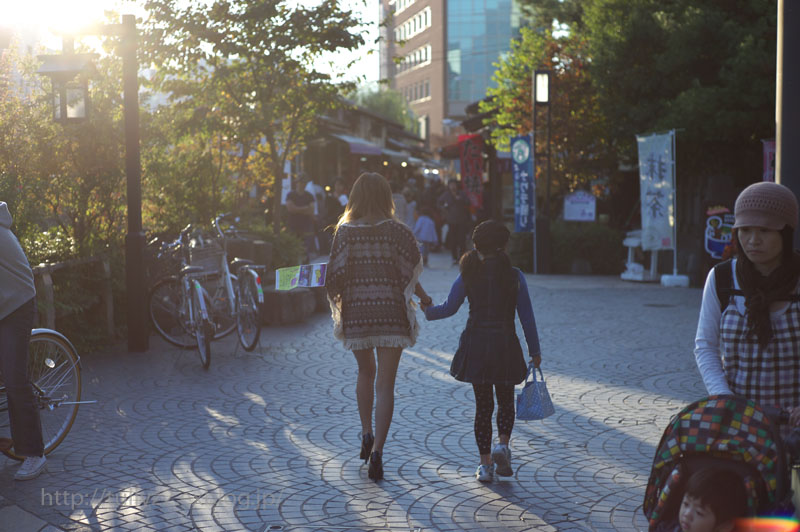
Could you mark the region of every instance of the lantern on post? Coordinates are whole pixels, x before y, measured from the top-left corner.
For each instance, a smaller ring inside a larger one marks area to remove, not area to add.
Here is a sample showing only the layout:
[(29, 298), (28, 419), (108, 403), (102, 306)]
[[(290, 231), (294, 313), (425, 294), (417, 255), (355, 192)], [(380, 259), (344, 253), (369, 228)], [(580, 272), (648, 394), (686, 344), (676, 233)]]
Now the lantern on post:
[(72, 40), (64, 37), (63, 53), (58, 55), (39, 55), (38, 59), (44, 62), (37, 71), (38, 74), (50, 77), (52, 85), (52, 104), (54, 121), (64, 124), (82, 122), (88, 118), (90, 105), (87, 74), (94, 68), (94, 61), (98, 54), (92, 53), (74, 54)]

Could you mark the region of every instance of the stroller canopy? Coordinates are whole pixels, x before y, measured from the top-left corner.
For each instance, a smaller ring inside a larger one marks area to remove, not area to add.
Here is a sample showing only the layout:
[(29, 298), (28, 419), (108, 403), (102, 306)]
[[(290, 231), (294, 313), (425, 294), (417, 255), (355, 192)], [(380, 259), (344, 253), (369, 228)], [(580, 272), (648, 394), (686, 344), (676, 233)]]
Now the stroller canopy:
[(705, 456), (708, 463), (729, 463), (746, 472), (743, 477), (749, 500), (749, 514), (767, 511), (785, 497), (787, 472), (780, 438), (775, 425), (754, 402), (738, 396), (711, 396), (690, 404), (673, 418), (663, 435), (656, 451), (642, 509), (650, 522), (651, 531), (664, 518), (670, 516), (679, 504), (685, 478), (704, 465)]

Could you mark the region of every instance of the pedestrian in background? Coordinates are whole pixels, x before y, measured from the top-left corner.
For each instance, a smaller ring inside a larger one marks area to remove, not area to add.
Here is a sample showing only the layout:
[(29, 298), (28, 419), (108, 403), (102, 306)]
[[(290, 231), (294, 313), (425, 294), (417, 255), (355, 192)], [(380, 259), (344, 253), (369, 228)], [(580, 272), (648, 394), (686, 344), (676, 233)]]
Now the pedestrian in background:
[(402, 221), (410, 228), (414, 227), (416, 220), (417, 201), (413, 190), (410, 186), (406, 186), (403, 190), (403, 195), (406, 202), (406, 219)]
[(15, 235), (11, 232), (12, 218), (6, 203), (0, 201), (0, 373), (5, 384), (8, 403), (8, 415), (15, 454), (26, 457), (13, 478), (20, 480), (33, 479), (46, 469), (46, 464), (39, 411), (36, 404), (28, 373), (28, 345), (36, 311), (34, 277), (27, 259)]
[[(481, 482), (491, 482), (495, 472), (500, 476), (513, 475), (509, 443), (515, 419), (514, 386), (527, 378), (527, 368), (515, 327), (515, 312), (519, 317), (525, 336), (531, 364), (538, 368), (541, 362), (541, 354), (537, 329), (525, 278), (519, 269), (513, 268), (505, 249), (510, 233), (502, 223), (492, 220), (479, 224), (473, 231), (472, 238), (475, 248), (463, 256), (460, 262), (460, 273), (454, 282), (446, 301), (438, 306), (423, 306), (427, 320), (445, 319), (457, 312), (466, 297), (469, 301), (469, 316), (450, 368), (450, 373), (457, 381), (472, 383), (476, 404), (474, 431), (481, 461), (474, 476)], [(492, 448), (492, 416), (494, 408), (493, 390), (498, 402), (497, 423), (499, 443)]]
[(420, 207), (415, 210), (415, 221), (413, 225), (413, 233), (420, 246), (420, 251), (423, 258), (423, 266), (427, 267), (431, 249), (438, 245), (438, 235), (437, 235), (434, 222), (431, 216), (430, 209), (426, 207)]
[(394, 215), (397, 220), (407, 224), (407, 211), (408, 209), (406, 200), (404, 195), (402, 192), (402, 187), (398, 181), (393, 179), (390, 184), (392, 195), (392, 200), (395, 208)]
[(448, 227), (446, 242), (451, 252), (453, 264), (458, 264), (460, 258), (466, 250), (466, 238), (471, 221), (471, 216), (469, 210), (469, 201), (457, 180), (453, 179), (448, 182), (448, 189), (440, 195), (437, 202), (438, 206), (444, 213), (444, 220)]
[(746, 187), (737, 198), (734, 209), (733, 243), (737, 257), (719, 264), (709, 272), (704, 289), (695, 342), (695, 359), (709, 395), (730, 394), (744, 396), (760, 405), (780, 407), (790, 411), (790, 426), (800, 426), (800, 291), (797, 286), (800, 275), (800, 256), (792, 247), (798, 220), (798, 202), (793, 192), (785, 186), (770, 182), (760, 182)]
[(316, 252), (315, 239), (315, 218), (314, 211), (315, 200), (313, 195), (306, 190), (306, 182), (303, 176), (296, 176), (293, 180), (293, 190), (288, 193), (286, 199), (287, 213), (288, 211), (287, 224), (290, 231), (303, 241), (307, 256), (303, 262), (308, 262), (313, 254)]
[[(326, 286), (334, 323), (334, 336), (342, 341), (345, 348), (353, 351), (358, 367), (356, 393), (361, 425), (361, 458), (369, 462), (368, 477), (374, 480), (383, 479), (383, 450), (393, 415), (395, 378), (403, 349), (415, 345), (419, 327), (411, 298), (415, 293), (424, 304), (433, 302), (417, 281), (422, 269), (421, 257), (411, 229), (396, 219), (390, 186), (384, 177), (375, 173), (365, 173), (360, 176), (353, 186), (346, 209), (336, 226), (326, 277)], [(373, 402), (375, 407), (375, 430), (373, 436), (372, 421)]]

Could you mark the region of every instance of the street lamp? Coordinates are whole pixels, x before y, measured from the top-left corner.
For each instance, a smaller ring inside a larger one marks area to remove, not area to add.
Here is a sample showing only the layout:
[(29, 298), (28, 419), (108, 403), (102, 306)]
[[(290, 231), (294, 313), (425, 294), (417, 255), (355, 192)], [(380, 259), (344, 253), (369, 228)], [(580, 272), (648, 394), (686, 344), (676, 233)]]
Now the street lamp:
[[(126, 152), (125, 157), (125, 167), (127, 187), (127, 206), (128, 232), (126, 236), (126, 275), (128, 342), (128, 350), (134, 352), (145, 352), (150, 345), (146, 323), (146, 290), (144, 270), (144, 254), (145, 238), (142, 228), (141, 199), (141, 174), (139, 136), (138, 68), (136, 53), (138, 36), (134, 15), (123, 15), (121, 24), (103, 25), (81, 33), (88, 35), (112, 35), (121, 37), (119, 53), (122, 59), (123, 107)], [(84, 56), (95, 54), (72, 54), (73, 37), (64, 37), (64, 54), (57, 60), (52, 56), (43, 56), (45, 63), (38, 73), (50, 76), (59, 86), (59, 90), (54, 89), (54, 119), (62, 122), (77, 121), (80, 109), (88, 110), (88, 96), (84, 90), (83, 104), (79, 104), (79, 95), (64, 82), (62, 91), (62, 80), (70, 81), (79, 72), (84, 72), (92, 60)], [(89, 60), (84, 63), (74, 58), (79, 56)]]
[(545, 179), (545, 214), (548, 218), (550, 214), (549, 204), (550, 202), (550, 174), (551, 164), (550, 160), (551, 126), (551, 114), (550, 95), (551, 71), (545, 70), (535, 70), (534, 75), (534, 102), (533, 117), (534, 139), (535, 139), (536, 105), (545, 105), (547, 108), (547, 138), (546, 147), (547, 169)]
[(93, 60), (99, 55), (90, 53), (82, 54), (74, 54), (74, 42), (72, 38), (64, 37), (61, 55), (39, 55), (38, 59), (44, 62), (37, 71), (37, 74), (51, 77), (53, 120), (62, 124), (83, 122), (89, 117), (89, 102), (87, 74), (93, 70)]
[[(532, 148), (534, 163), (534, 177), (536, 173), (536, 165), (543, 154), (537, 151), (537, 130), (536, 125), (537, 107), (543, 105), (547, 107), (547, 131), (546, 148), (547, 168), (545, 176), (545, 195), (544, 214), (540, 222), (534, 219), (534, 228), (535, 234), (533, 240), (534, 263), (533, 268), (533, 273), (549, 273), (550, 256), (549, 252), (550, 244), (549, 218), (550, 214), (550, 164), (551, 109), (550, 100), (552, 71), (538, 69), (533, 72), (532, 87)], [(542, 264), (541, 272), (536, 263), (538, 259)], [(534, 196), (534, 205), (537, 200)], [(535, 248), (541, 248), (540, 252)]]

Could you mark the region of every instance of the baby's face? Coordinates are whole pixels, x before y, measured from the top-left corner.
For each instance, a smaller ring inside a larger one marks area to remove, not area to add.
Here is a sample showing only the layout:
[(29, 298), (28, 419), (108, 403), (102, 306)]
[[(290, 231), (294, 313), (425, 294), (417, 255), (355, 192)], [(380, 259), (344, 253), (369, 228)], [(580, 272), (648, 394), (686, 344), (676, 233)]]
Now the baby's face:
[(682, 501), (679, 513), (679, 521), (682, 532), (716, 532), (716, 518), (710, 507), (701, 503), (700, 499), (685, 494)]

